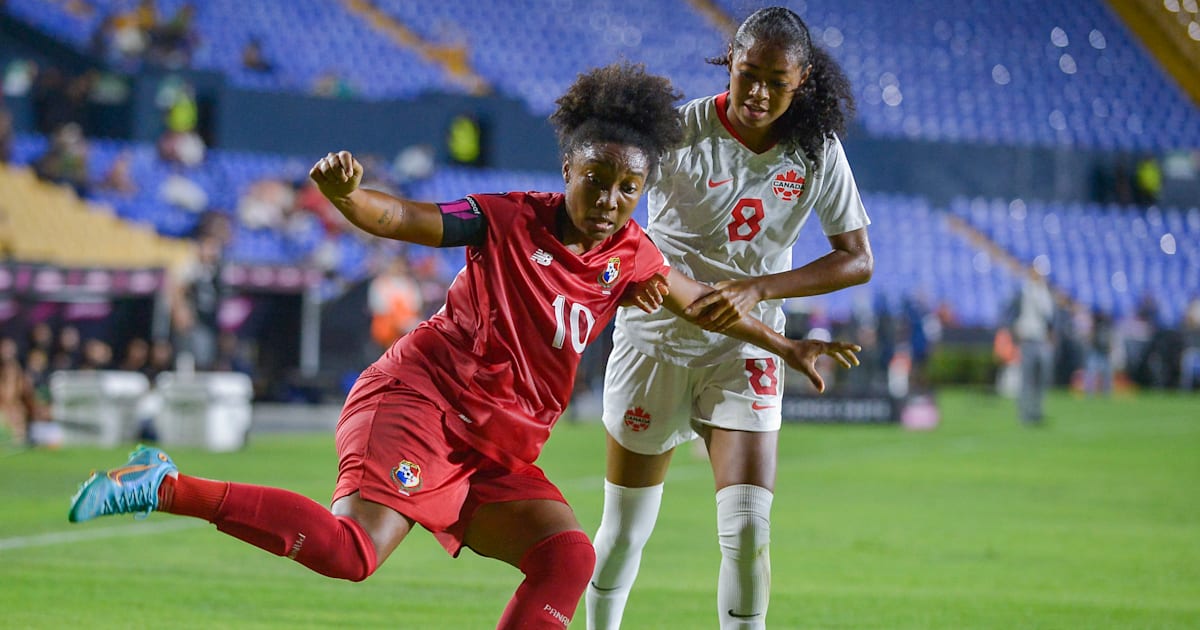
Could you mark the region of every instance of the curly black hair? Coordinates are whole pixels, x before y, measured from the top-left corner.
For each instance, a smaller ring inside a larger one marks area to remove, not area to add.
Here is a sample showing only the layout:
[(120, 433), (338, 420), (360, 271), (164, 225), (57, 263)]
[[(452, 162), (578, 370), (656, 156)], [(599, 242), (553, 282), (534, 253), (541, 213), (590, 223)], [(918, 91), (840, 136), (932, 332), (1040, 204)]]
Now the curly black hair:
[(802, 150), (809, 159), (819, 166), (826, 138), (845, 132), (846, 123), (854, 117), (855, 105), (850, 82), (836, 61), (824, 50), (813, 44), (807, 25), (796, 13), (784, 7), (768, 7), (756, 11), (744, 20), (733, 36), (727, 54), (708, 59), (709, 63), (730, 68), (734, 54), (747, 49), (756, 43), (763, 43), (787, 50), (802, 65), (811, 64), (812, 70), (808, 79), (796, 92), (789, 108), (775, 124), (781, 130), (780, 143), (791, 150)]
[(621, 62), (593, 69), (580, 75), (564, 95), (557, 99), (558, 109), (549, 117), (556, 130), (562, 155), (567, 156), (579, 147), (595, 143), (612, 142), (636, 146), (646, 154), (653, 167), (664, 152), (681, 141), (683, 136), (682, 119), (674, 105), (682, 96), (667, 78), (647, 73), (644, 65)]

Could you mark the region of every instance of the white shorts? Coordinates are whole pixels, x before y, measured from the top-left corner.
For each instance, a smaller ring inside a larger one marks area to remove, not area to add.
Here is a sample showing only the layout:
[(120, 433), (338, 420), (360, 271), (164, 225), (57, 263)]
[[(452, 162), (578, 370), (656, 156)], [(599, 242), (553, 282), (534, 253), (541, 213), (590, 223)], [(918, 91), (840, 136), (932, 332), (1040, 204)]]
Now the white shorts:
[(704, 367), (686, 367), (655, 359), (636, 350), (618, 328), (613, 335), (614, 345), (607, 364), (603, 398), (603, 421), (609, 434), (626, 449), (645, 455), (661, 454), (698, 437), (708, 428), (760, 432), (779, 431), (781, 424), (781, 396), (784, 386), (784, 367), (778, 358), (770, 355), (754, 359), (738, 359)]

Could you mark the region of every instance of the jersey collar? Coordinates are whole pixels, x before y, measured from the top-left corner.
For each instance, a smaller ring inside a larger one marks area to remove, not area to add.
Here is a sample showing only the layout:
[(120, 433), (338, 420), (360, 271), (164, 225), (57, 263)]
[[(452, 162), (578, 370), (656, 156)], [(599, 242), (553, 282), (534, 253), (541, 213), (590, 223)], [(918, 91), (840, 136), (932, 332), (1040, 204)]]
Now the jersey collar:
[(776, 146), (777, 142), (770, 145), (760, 152), (752, 150), (742, 137), (738, 133), (728, 118), (727, 111), (729, 92), (727, 91), (716, 96), (714, 103), (719, 120), (728, 133), (744, 147), (753, 152), (760, 155), (768, 152)]

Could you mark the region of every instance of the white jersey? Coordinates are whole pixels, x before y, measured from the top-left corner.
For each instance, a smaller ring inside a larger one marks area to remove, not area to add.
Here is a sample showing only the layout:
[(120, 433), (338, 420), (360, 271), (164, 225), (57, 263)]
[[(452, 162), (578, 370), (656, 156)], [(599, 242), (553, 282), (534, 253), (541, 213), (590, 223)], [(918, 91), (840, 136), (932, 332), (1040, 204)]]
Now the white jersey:
[[(815, 211), (827, 237), (863, 228), (870, 223), (840, 141), (834, 136), (826, 142), (819, 170), (800, 150), (786, 151), (780, 144), (760, 154), (745, 147), (726, 118), (727, 93), (694, 100), (681, 107), (686, 135), (682, 144), (665, 154), (648, 182), (648, 233), (673, 267), (705, 284), (778, 273), (792, 270), (792, 248), (811, 212)], [(663, 309), (649, 315), (635, 308), (620, 309), (616, 322), (636, 349), (658, 359), (686, 366), (708, 365), (732, 359), (762, 357), (763, 350), (724, 335), (705, 331)], [(752, 314), (779, 332), (784, 327), (783, 299), (759, 302)], [(812, 260), (826, 252), (813, 252)]]

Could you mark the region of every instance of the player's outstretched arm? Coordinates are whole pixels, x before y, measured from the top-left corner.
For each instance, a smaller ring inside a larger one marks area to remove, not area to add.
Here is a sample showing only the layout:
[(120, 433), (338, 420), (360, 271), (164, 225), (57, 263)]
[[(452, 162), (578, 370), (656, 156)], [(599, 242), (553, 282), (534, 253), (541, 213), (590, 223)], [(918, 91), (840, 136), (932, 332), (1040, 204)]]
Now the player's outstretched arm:
[(324, 196), (355, 226), (375, 236), (430, 246), (440, 246), (443, 239), (443, 219), (437, 204), (401, 199), (382, 192), (360, 188), (364, 168), (347, 150), (328, 154), (314, 165), (309, 174)]
[[(831, 356), (846, 369), (860, 364), (855, 353), (862, 350), (858, 345), (841, 341), (794, 340), (788, 339), (754, 317), (744, 315), (718, 332), (755, 345), (781, 357), (788, 366), (806, 375), (818, 391), (824, 392), (824, 383), (815, 366), (816, 360), (823, 355)], [(696, 281), (672, 268), (667, 279), (671, 291), (662, 293), (663, 305), (677, 315), (695, 324), (711, 330), (699, 317), (687, 313), (687, 306), (711, 291), (711, 287)]]
[(873, 273), (873, 259), (866, 228), (860, 228), (846, 233), (828, 237), (832, 249), (829, 253), (799, 268), (780, 273), (737, 280), (727, 280), (713, 284), (713, 290), (688, 306), (688, 314), (697, 317), (700, 324), (707, 329), (718, 331), (750, 312), (757, 303), (763, 300), (806, 296), (824, 294), (867, 282)]

